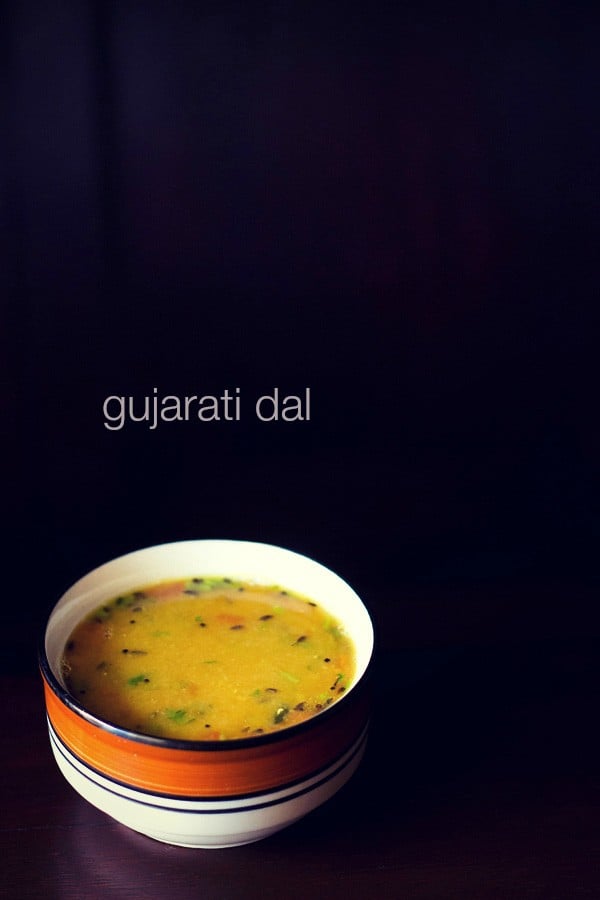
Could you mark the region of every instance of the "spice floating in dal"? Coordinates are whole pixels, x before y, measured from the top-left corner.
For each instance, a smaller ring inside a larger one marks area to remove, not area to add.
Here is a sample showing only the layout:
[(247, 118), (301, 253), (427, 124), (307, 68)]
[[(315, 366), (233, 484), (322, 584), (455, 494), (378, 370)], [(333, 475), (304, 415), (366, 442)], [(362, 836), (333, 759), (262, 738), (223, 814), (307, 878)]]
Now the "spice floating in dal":
[(61, 665), (67, 690), (90, 712), (121, 727), (144, 734), (184, 740), (232, 740), (270, 732), (307, 720), (339, 699), (352, 681), (355, 665), (354, 647), (338, 622), (313, 601), (288, 591), (220, 578), (197, 578), (164, 582), (116, 598), (93, 611), (75, 627), (66, 644)]

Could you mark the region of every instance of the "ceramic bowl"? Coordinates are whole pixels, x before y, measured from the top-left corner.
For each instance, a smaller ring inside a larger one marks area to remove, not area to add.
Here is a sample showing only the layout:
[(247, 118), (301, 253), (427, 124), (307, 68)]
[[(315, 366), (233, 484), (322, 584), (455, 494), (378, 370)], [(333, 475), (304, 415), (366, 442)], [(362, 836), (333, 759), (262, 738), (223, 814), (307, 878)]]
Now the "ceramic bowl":
[[(260, 840), (295, 822), (335, 794), (351, 778), (363, 755), (367, 737), (369, 710), (368, 674), (373, 652), (373, 629), (370, 615), (358, 595), (342, 578), (318, 562), (284, 548), (254, 542), (223, 540), (199, 540), (165, 544), (136, 551), (110, 561), (86, 575), (64, 594), (50, 614), (40, 652), (40, 658), (51, 747), (59, 768), (70, 785), (93, 805), (121, 823), (152, 838), (174, 845), (203, 848), (233, 846)], [(341, 699), (306, 721), (272, 733), (225, 741), (181, 741), (137, 734), (90, 714), (67, 690), (61, 672), (61, 659), (66, 641), (75, 625), (89, 612), (116, 596), (154, 582), (202, 574), (216, 575), (263, 584), (275, 584), (313, 599), (340, 621), (356, 646), (356, 676)]]

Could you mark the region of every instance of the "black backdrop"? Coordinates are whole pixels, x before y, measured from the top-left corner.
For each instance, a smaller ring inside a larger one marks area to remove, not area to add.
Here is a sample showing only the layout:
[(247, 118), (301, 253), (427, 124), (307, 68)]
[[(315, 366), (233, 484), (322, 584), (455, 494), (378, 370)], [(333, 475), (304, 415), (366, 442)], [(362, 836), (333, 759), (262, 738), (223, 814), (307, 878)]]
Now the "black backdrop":
[[(331, 565), (370, 597), (395, 583), (389, 602), (402, 602), (402, 585), (570, 577), (594, 583), (599, 520), (596, 355), (597, 315), (598, 18), (587, 4), (438, 4), (25, 2), (13, 6), (0, 34), (5, 105), (3, 198), (2, 347), (6, 605), (18, 624), (39, 626), (62, 590), (91, 567), (149, 543), (193, 537), (238, 537), (282, 543)], [(241, 421), (132, 423), (112, 432), (104, 427), (103, 402), (109, 396), (218, 395), (240, 388)], [(310, 422), (258, 422), (253, 400), (277, 386), (283, 395), (311, 393)], [(6, 668), (35, 665), (31, 633), (20, 632), (4, 656)]]

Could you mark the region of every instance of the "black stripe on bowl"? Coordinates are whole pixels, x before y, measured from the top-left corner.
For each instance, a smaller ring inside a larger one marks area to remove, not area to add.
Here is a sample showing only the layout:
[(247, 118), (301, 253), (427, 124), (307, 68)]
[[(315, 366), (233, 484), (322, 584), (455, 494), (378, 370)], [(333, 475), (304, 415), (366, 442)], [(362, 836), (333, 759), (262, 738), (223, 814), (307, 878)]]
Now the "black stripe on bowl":
[[(165, 799), (181, 799), (181, 802), (198, 803), (211, 803), (212, 807), (197, 809), (165, 805), (141, 799), (137, 796), (129, 796), (105, 785), (94, 776), (98, 776), (116, 786), (120, 786), (129, 791), (150, 797), (163, 795), (155, 795), (150, 791), (131, 787), (96, 770), (80, 759), (63, 743), (49, 723), (50, 740), (55, 749), (67, 763), (83, 777), (97, 787), (122, 799), (161, 811), (186, 813), (194, 815), (249, 812), (284, 804), (300, 797), (324, 785), (336, 777), (353, 762), (356, 757), (364, 748), (367, 738), (367, 726), (353, 746), (324, 769), (327, 770), (338, 761), (342, 760), (338, 766), (324, 777), (307, 785), (306, 781), (314, 779), (316, 774), (300, 780), (305, 786), (292, 793), (288, 793), (281, 797), (254, 803), (243, 805), (214, 808), (215, 803), (232, 802), (251, 799), (258, 793), (234, 795), (236, 797), (206, 797), (180, 798), (174, 795), (164, 795)], [(267, 794), (273, 796), (289, 788), (291, 785), (271, 791)]]

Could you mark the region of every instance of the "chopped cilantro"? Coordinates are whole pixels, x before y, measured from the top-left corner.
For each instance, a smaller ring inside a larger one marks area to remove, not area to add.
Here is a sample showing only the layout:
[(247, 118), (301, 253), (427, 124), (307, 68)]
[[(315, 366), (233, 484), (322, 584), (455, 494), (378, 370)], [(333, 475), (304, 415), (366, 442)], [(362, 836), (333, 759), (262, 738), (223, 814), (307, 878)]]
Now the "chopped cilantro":
[(146, 674), (142, 673), (132, 677), (127, 680), (127, 684), (131, 686), (136, 686), (142, 683), (148, 683), (150, 680)]

